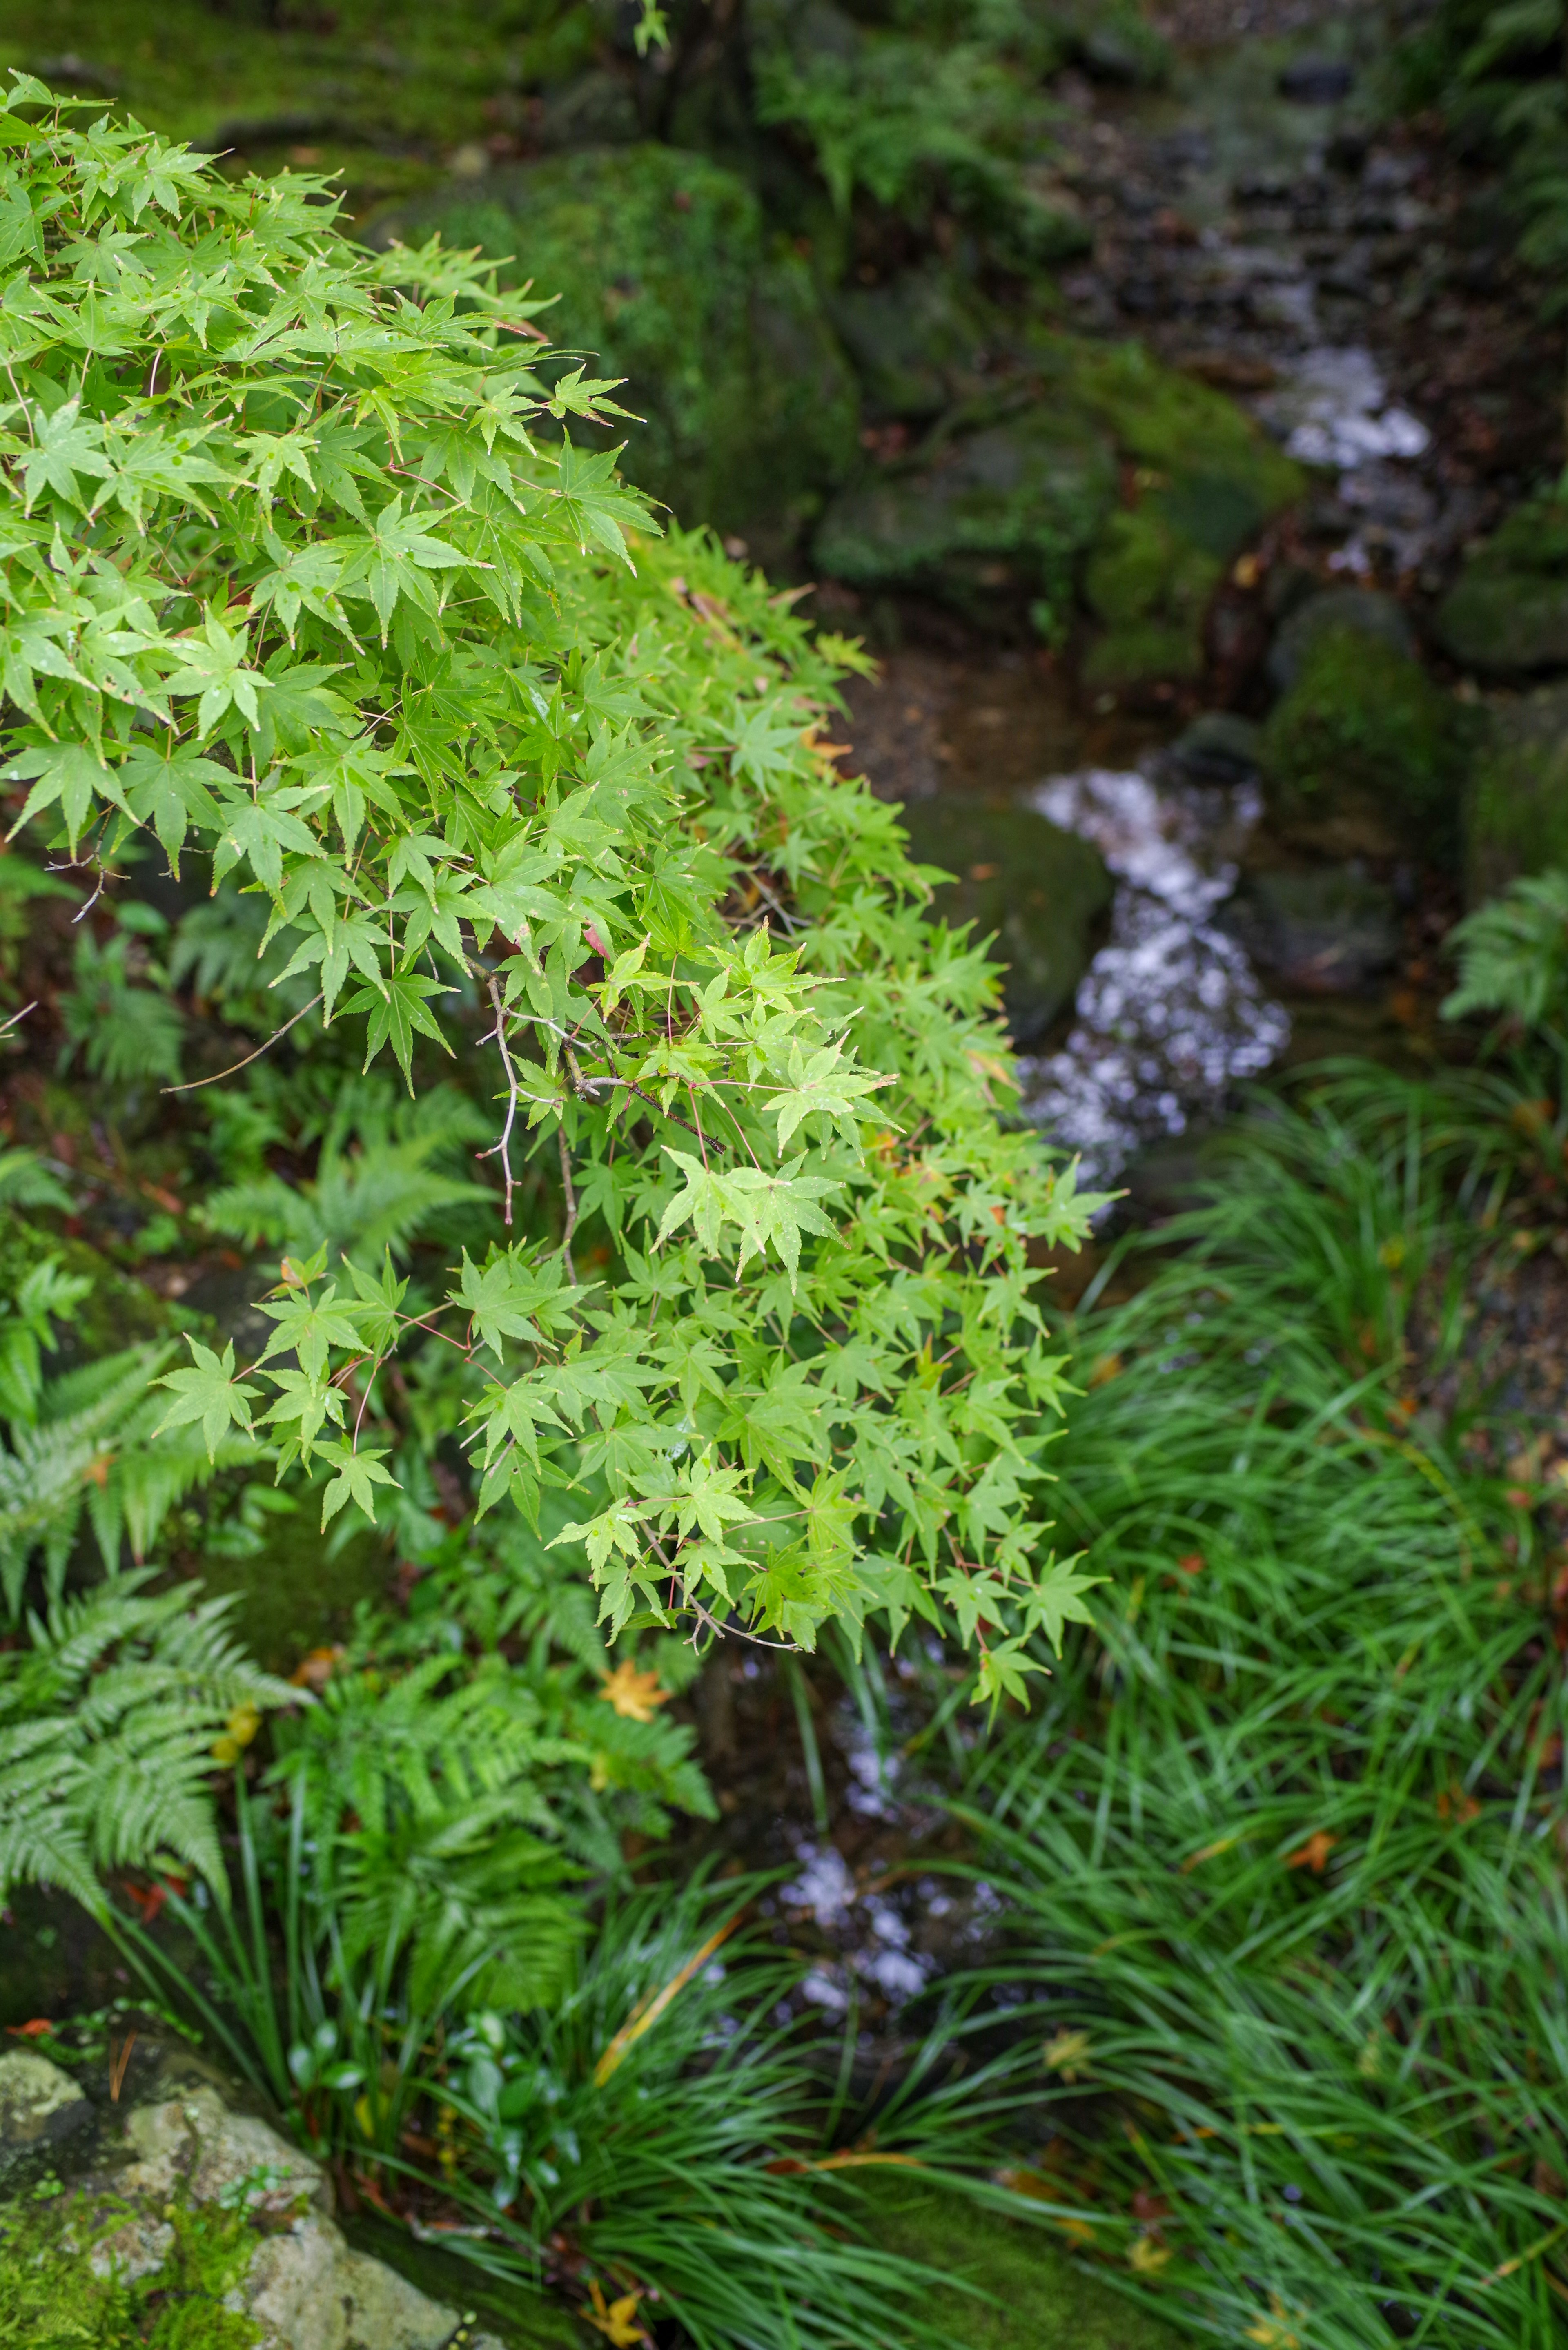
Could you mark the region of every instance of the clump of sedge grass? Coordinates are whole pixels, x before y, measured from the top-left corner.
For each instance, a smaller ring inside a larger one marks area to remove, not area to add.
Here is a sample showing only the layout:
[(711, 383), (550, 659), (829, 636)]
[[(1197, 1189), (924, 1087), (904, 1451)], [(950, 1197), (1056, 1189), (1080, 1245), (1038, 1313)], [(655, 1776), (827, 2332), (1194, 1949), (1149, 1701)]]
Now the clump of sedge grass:
[(969, 1796), (1019, 1908), (1021, 1971), (1037, 1994), (1053, 2138), (1016, 2182), (1060, 2210), (1065, 2232), (1115, 2259), (1126, 2283), (1201, 2338), (1289, 2350), (1355, 2350), (1407, 2339), (1450, 2350), (1545, 2350), (1568, 2315), (1568, 2005), (1563, 1994), (1563, 1651), (1530, 1510), (1399, 1403), (1417, 1317), (1430, 1350), (1463, 1351), (1467, 1275), (1506, 1208), (1520, 1154), (1500, 1133), (1487, 1078), (1421, 1087), (1340, 1072), (1296, 1107), (1262, 1115), (1235, 1146), (1220, 1184), (1174, 1235), (1189, 1244), (1128, 1305), (1082, 1320), (1078, 1358), (1098, 1367), (1057, 1454), (1060, 1522), (1106, 1577), (1094, 1629), (1074, 1638), (1044, 1701), (981, 1761)]

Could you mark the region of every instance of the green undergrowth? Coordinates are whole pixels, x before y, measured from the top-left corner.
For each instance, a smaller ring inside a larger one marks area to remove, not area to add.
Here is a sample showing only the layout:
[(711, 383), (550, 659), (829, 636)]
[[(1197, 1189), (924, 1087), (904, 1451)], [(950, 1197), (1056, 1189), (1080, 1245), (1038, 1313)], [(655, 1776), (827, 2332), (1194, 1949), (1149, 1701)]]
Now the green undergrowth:
[(1552, 1076), (1549, 1065), (1417, 1085), (1364, 1067), (1326, 1075), (1233, 1139), (1206, 1203), (1160, 1234), (1168, 1256), (1132, 1303), (1081, 1316), (1074, 1333), (1090, 1382), (1056, 1457), (1060, 1523), (1106, 1580), (1095, 1628), (1075, 1640), (1043, 1701), (992, 1745), (972, 1783), (988, 1875), (1011, 1886), (1021, 1924), (1005, 1981), (1034, 1989), (1048, 2119), (1012, 2182), (1056, 2212), (1064, 2235), (1200, 2340), (1343, 2350), (1413, 2338), (1439, 2350), (1528, 2350), (1560, 2339), (1564, 2303), (1568, 2023), (1561, 1990), (1563, 1687), (1556, 1561), (1563, 1527), (1543, 1480), (1542, 1432), (1500, 1418), (1495, 1391), (1511, 1367), (1479, 1347), (1472, 1300), (1524, 1245), (1539, 1247), (1562, 1208), (1510, 1107)]

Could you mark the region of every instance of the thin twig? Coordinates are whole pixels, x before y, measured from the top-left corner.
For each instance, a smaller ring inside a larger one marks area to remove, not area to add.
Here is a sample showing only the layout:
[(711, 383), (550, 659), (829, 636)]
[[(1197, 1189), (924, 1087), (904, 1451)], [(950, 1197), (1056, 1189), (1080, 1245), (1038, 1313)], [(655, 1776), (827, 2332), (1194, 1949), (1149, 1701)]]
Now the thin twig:
[(318, 993), (262, 1045), (238, 1063), (209, 1077), (160, 1089), (163, 1095), (175, 1095), (212, 1085), (237, 1073), (265, 1054), (323, 1000), (324, 990)]
[(0, 1024), (0, 1035), (4, 1034), (27, 1016), (37, 1005), (36, 999)]
[(137, 2028), (131, 2028), (118, 2054), (110, 2043), (109, 2084), (112, 2102), (118, 2105), (131, 2054), (138, 2037)]
[(495, 979), (492, 974), (487, 981), (488, 990), (496, 1016), (494, 1034), (505, 1070), (508, 1090), (508, 1108), (502, 1137), (490, 1150), (478, 1154), (482, 1159), (499, 1154), (502, 1159), (505, 1188), (505, 1224), (510, 1229), (514, 1180), (510, 1161), (509, 1146), (518, 1102), (518, 1083), (504, 1031), (504, 1014)]
[(570, 1159), (563, 1117), (557, 1128), (561, 1170), (566, 1205), (566, 1218), (561, 1248), (569, 1284), (576, 1287), (576, 1276), (571, 1250), (571, 1242), (576, 1224), (578, 1212), (577, 1201), (572, 1180)]

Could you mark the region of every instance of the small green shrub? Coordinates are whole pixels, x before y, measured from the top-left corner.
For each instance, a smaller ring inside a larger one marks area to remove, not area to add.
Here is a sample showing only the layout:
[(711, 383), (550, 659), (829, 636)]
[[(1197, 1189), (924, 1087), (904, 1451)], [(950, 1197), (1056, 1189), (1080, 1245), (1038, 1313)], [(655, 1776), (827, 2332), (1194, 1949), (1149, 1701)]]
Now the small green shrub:
[[(1077, 1598), (1073, 1572), (1043, 1555), (1041, 1453), (1064, 1372), (1045, 1350), (1026, 1255), (1032, 1239), (1075, 1240), (1085, 1207), (995, 1106), (1011, 1081), (982, 957), (928, 923), (889, 810), (836, 774), (820, 732), (851, 649), (811, 635), (767, 589), (696, 537), (659, 545), (643, 504), (568, 437), (572, 421), (616, 421), (610, 393), (529, 339), (532, 303), (495, 291), (483, 265), (431, 249), (371, 259), (344, 244), (310, 175), (236, 183), (131, 123), (94, 120), (19, 77), (0, 174), (0, 235), (31, 294), (0, 313), (10, 400), (0, 411), (7, 585), (18, 614), (3, 779), (88, 864), (155, 840), (172, 868), (197, 849), (268, 905), (268, 931), (368, 1062), (388, 1053), (413, 1091), (459, 1043), (485, 1070), (504, 1219), (530, 1158), (546, 1206), (532, 1236), (462, 1258), (434, 1298), (310, 1254), (265, 1306), (275, 1330), (250, 1376), (200, 1341), (168, 1388), (164, 1430), (275, 1433), (280, 1470), (326, 1468), (325, 1517), (392, 1490), (383, 1365), (435, 1344), (486, 1508), (576, 1486), (587, 1513), (575, 1523), (608, 1620), (726, 1621), (805, 1644), (829, 1618), (925, 1615), (984, 1637), (986, 1691), (1017, 1685), (1026, 1631)], [(73, 668), (58, 648), (90, 641), (94, 665)]]

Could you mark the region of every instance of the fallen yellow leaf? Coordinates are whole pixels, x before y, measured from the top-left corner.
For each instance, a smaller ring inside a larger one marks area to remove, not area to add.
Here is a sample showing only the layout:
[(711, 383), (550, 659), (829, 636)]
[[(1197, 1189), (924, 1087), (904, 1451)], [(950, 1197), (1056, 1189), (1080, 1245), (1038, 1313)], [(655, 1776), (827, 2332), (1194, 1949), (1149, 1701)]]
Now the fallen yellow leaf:
[(1090, 2048), (1090, 2035), (1085, 2031), (1064, 2030), (1056, 2033), (1044, 2047), (1043, 2060), (1046, 2068), (1059, 2073), (1064, 2081), (1070, 2084), (1075, 2082), (1081, 2071), (1086, 2069)]
[(601, 1700), (609, 1703), (618, 1715), (644, 1723), (653, 1721), (657, 1708), (670, 1701), (672, 1693), (661, 1688), (655, 1671), (639, 1672), (628, 1659), (606, 1677), (598, 1695)]
[(1165, 2266), (1172, 2257), (1171, 2249), (1150, 2236), (1143, 2235), (1135, 2240), (1129, 2252), (1129, 2264), (1136, 2272), (1142, 2274), (1155, 2274)]
[(1310, 1836), (1304, 1845), (1287, 1856), (1285, 1865), (1291, 1868), (1310, 1867), (1315, 1874), (1323, 1875), (1329, 1854), (1338, 1840), (1324, 1830), (1317, 1830)]
[(1303, 2350), (1302, 2336), (1294, 2330), (1297, 2324), (1304, 2321), (1308, 2311), (1290, 2312), (1278, 2293), (1271, 2293), (1271, 2316), (1260, 2319), (1246, 2330), (1246, 2338), (1263, 2346), (1263, 2350)]
[(599, 2282), (596, 2280), (589, 2285), (594, 2309), (587, 2314), (588, 2323), (603, 2334), (617, 2350), (632, 2350), (632, 2345), (646, 2344), (649, 2338), (637, 2315), (640, 2297), (635, 2291), (607, 2305)]

